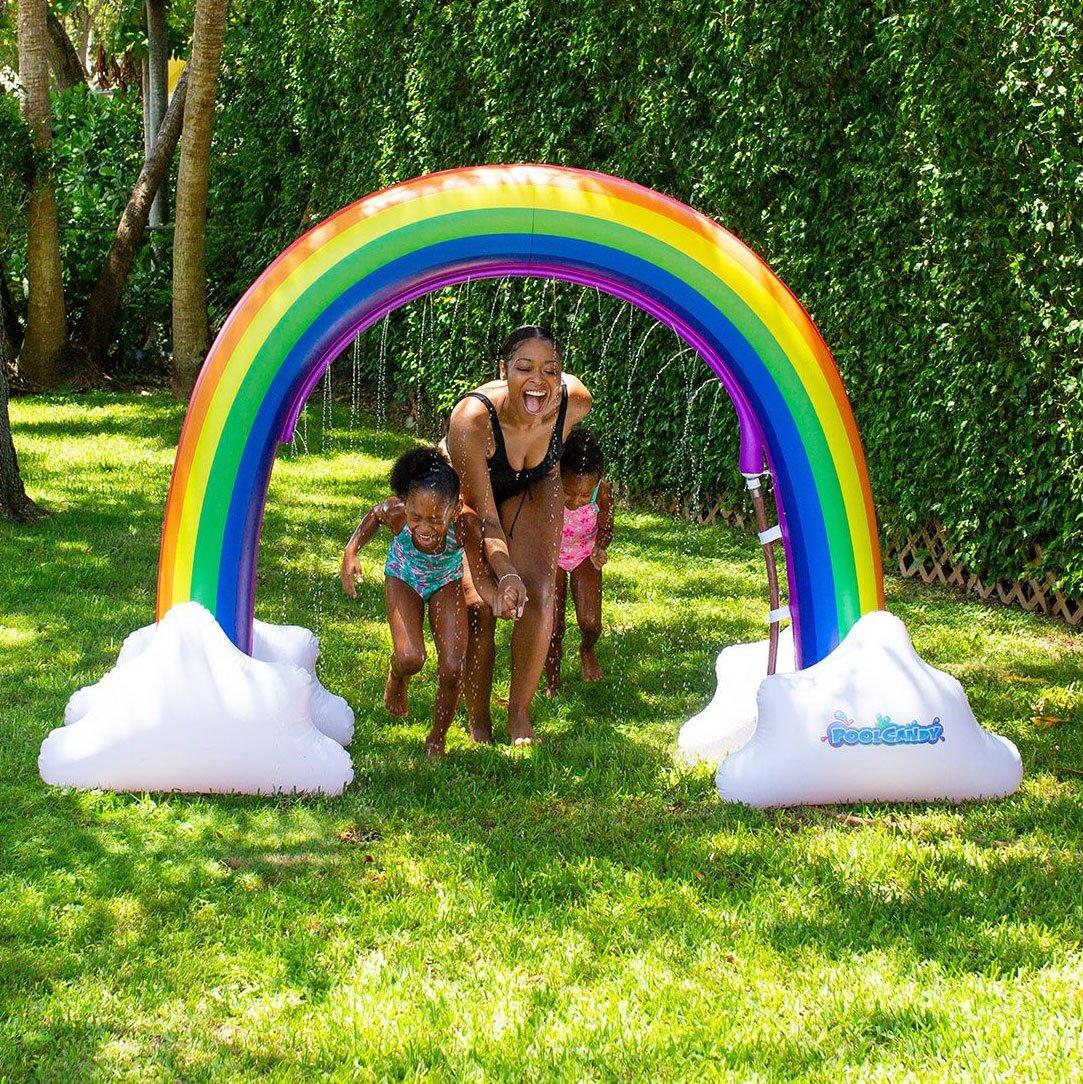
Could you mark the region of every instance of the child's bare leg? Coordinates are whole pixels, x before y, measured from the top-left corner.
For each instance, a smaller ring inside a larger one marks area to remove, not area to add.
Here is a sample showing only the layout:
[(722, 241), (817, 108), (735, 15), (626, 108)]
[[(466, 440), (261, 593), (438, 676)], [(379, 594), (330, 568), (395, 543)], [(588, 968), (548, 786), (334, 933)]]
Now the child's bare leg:
[(597, 682), (602, 676), (602, 670), (593, 649), (601, 633), (601, 604), (602, 572), (587, 558), (571, 574), (571, 586), (577, 621), (581, 634), (580, 656), (581, 660), (581, 677), (584, 682)]
[(546, 696), (553, 697), (561, 690), (561, 671), (563, 640), (565, 629), (565, 613), (567, 593), (567, 573), (558, 566), (556, 571), (555, 598), (552, 631), (545, 669), (547, 685)]
[(468, 635), (467, 614), (461, 581), (454, 581), (439, 590), (428, 599), (429, 619), (435, 642), (438, 660), (438, 687), (433, 727), (426, 740), (426, 753), (431, 756), (442, 756), (445, 751), (446, 735), (456, 711), (463, 686), (463, 674)]
[(420, 596), (404, 582), (392, 576), (386, 576), (384, 581), (386, 608), (394, 646), (384, 693), (385, 705), (390, 714), (403, 718), (408, 712), (407, 684), (411, 676), (419, 672), (424, 664), (426, 656), (423, 632), (424, 608)]
[(467, 606), (467, 625), (468, 633), (463, 676), (464, 689), (470, 736), (473, 741), (490, 745), (492, 741), (491, 697), (495, 658), (495, 618), (490, 608), (483, 603)]

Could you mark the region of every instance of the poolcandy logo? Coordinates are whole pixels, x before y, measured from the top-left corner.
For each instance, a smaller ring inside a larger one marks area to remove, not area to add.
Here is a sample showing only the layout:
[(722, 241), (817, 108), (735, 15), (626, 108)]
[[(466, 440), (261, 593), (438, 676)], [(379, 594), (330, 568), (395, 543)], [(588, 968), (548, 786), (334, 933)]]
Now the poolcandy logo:
[(881, 745), (892, 746), (925, 744), (934, 745), (945, 740), (944, 729), (938, 716), (928, 725), (919, 724), (916, 719), (907, 724), (895, 724), (888, 715), (877, 714), (876, 726), (859, 726), (841, 710), (836, 710), (821, 740), (828, 743), (833, 748), (858, 745)]

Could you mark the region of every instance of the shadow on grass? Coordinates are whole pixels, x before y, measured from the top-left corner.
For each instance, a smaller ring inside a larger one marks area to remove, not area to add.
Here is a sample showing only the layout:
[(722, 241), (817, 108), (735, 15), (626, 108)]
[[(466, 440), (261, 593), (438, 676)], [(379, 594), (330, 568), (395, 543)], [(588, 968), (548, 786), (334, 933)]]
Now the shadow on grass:
[[(844, 960), (875, 951), (894, 951), (902, 958), (932, 962), (947, 972), (971, 972), (1000, 977), (1055, 964), (1083, 933), (1073, 856), (1031, 858), (1002, 852), (992, 842), (972, 856), (939, 852), (916, 883), (904, 886), (856, 875), (838, 857), (813, 854), (796, 839), (781, 845), (774, 830), (777, 816), (736, 809), (718, 809), (583, 797), (571, 788), (544, 802), (509, 796), (470, 815), (455, 817), (445, 834), (429, 835), (430, 845), (466, 848), (492, 899), (532, 926), (579, 930), (599, 955), (635, 955), (680, 929), (682, 938), (717, 942), (720, 931), (711, 903), (745, 914), (754, 934), (782, 956), (808, 949), (831, 960)], [(1042, 803), (1038, 811), (1007, 810), (999, 819), (1005, 834), (1036, 832), (1059, 803)], [(819, 845), (845, 853), (853, 830), (832, 825), (829, 810), (812, 818), (808, 831), (828, 836)], [(628, 885), (634, 875), (638, 896), (651, 902), (627, 910), (612, 903), (618, 885)], [(807, 898), (798, 915), (782, 901), (791, 892)], [(1074, 800), (1061, 810), (1067, 819), (1079, 818)], [(383, 785), (384, 776), (371, 774), (370, 785)]]
[(18, 427), (20, 437), (64, 442), (110, 435), (121, 436), (126, 440), (153, 445), (164, 450), (176, 447), (185, 406), (167, 394), (125, 397), (99, 391), (79, 396), (53, 395), (34, 396), (32, 401), (36, 411), (48, 412), (20, 420)]
[[(343, 906), (355, 887), (396, 866), (403, 848), (421, 857), (424, 876), (383, 885), (390, 900), (431, 892), (438, 883), (452, 893), (462, 868), (495, 909), (535, 928), (575, 929), (595, 953), (607, 956), (634, 955), (664, 944), (678, 928), (683, 942), (715, 942), (726, 935), (716, 912), (744, 914), (753, 934), (782, 955), (809, 949), (836, 961), (886, 949), (957, 972), (999, 976), (1050, 965), (1083, 936), (1074, 854), (1054, 848), (1039, 858), (1004, 843), (1043, 833), (1050, 821), (1079, 824), (1075, 799), (1010, 800), (986, 812), (987, 826), (970, 826), (956, 809), (958, 848), (925, 841), (923, 860), (910, 876), (882, 875), (849, 865), (854, 834), (876, 833), (881, 847), (913, 847), (896, 809), (870, 809), (872, 827), (854, 829), (836, 822), (830, 810), (761, 813), (704, 800), (705, 775), (673, 780), (667, 751), (635, 740), (614, 725), (591, 733), (557, 731), (529, 755), (490, 749), (456, 750), (445, 764), (423, 762), (415, 741), (396, 734), (367, 734), (354, 794), (340, 802), (278, 799), (273, 809), (312, 812), (314, 829), (282, 843), (252, 845), (267, 829), (267, 799), (163, 797), (156, 804), (154, 823), (212, 813), (217, 830), (185, 844), (133, 824), (88, 817), (87, 803), (71, 792), (45, 791), (10, 810), (2, 849), (10, 858), (32, 845), (43, 882), (64, 869), (79, 887), (79, 911), (46, 917), (30, 902), (10, 913), (1, 966), (14, 992), (115, 962), (118, 944), (134, 974), (154, 960), (162, 940), (191, 923), (201, 903), (226, 907), (237, 922), (257, 921), (268, 912), (302, 914)], [(300, 981), (316, 991), (330, 982), (310, 960)], [(133, 900), (142, 919), (133, 929), (111, 905)], [(795, 892), (807, 902), (798, 912), (780, 904)], [(352, 818), (341, 835), (325, 821)]]

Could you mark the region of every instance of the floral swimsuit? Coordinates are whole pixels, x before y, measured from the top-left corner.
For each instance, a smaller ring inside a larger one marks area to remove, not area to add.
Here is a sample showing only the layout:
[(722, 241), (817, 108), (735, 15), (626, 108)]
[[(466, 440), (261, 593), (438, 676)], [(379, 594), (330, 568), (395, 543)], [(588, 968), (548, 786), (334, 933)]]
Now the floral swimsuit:
[(599, 509), (597, 500), (601, 482), (599, 481), (592, 494), (589, 502), (573, 510), (565, 508), (563, 514), (564, 522), (558, 563), (560, 568), (567, 572), (574, 570), (593, 553), (597, 538)]
[(432, 554), (418, 550), (414, 544), (409, 528), (405, 527), (395, 536), (389, 548), (385, 565), (385, 575), (392, 576), (406, 583), (425, 601), (447, 584), (463, 579), (463, 548), (457, 538), (454, 523), (448, 530), (443, 552)]

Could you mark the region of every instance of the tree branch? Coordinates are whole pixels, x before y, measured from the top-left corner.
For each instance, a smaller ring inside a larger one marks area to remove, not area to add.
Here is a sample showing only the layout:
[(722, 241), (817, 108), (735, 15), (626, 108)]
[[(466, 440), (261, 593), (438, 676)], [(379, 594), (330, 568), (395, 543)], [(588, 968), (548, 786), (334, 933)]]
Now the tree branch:
[(47, 15), (48, 40), (47, 47), (49, 63), (59, 91), (63, 91), (77, 85), (86, 85), (88, 81), (87, 74), (63, 24), (50, 8)]
[(84, 356), (85, 362), (99, 370), (110, 341), (120, 298), (145, 229), (154, 197), (167, 175), (182, 129), (188, 78), (187, 67), (178, 82), (165, 114), (151, 155), (144, 164), (122, 216), (112, 245), (74, 336), (74, 344)]

